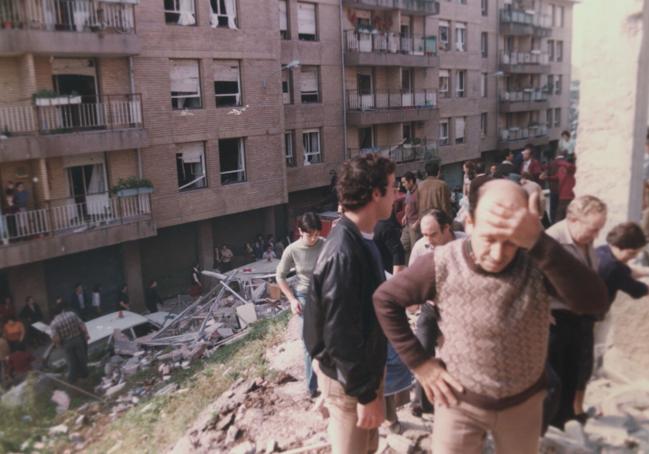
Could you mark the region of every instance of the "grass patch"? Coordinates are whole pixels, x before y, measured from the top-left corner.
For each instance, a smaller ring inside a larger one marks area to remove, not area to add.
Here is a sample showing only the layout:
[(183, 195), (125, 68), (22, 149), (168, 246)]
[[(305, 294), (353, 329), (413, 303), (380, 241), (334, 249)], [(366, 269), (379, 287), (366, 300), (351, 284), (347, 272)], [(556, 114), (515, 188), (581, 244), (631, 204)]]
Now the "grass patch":
[(179, 439), (204, 408), (221, 395), (236, 380), (241, 377), (264, 377), (268, 372), (265, 354), (268, 347), (281, 342), (286, 331), (289, 315), (285, 314), (277, 318), (258, 322), (250, 328), (250, 332), (245, 338), (221, 348), (207, 360), (197, 362), (190, 370), (181, 370), (172, 376), (172, 381), (177, 383), (187, 392), (164, 396), (158, 396), (145, 399), (107, 426), (102, 436), (86, 448), (85, 452), (96, 453), (104, 453), (119, 444), (118, 452), (158, 453), (170, 448)]

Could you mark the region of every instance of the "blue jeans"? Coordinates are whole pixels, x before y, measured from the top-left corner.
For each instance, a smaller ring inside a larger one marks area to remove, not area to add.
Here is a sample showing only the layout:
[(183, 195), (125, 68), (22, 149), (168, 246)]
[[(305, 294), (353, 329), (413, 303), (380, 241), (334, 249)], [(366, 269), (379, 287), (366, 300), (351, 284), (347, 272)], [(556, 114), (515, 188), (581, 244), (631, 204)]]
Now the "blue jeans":
[[(312, 365), (312, 359), (307, 350), (305, 345), (304, 347), (305, 379), (306, 377), (307, 390), (310, 394), (314, 394), (318, 388), (317, 375), (314, 373)], [(308, 300), (308, 296), (304, 293), (300, 292), (295, 292), (296, 297), (300, 302), (303, 309), (306, 304)], [(303, 337), (303, 317), (299, 315), (300, 331)]]

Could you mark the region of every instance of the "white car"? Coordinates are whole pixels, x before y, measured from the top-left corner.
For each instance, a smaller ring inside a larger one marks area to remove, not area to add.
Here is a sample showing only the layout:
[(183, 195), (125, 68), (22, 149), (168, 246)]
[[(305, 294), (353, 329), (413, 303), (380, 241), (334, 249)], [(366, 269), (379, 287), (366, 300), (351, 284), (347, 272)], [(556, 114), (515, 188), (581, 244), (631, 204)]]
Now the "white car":
[[(89, 335), (88, 346), (88, 357), (105, 352), (109, 345), (115, 328), (132, 340), (158, 330), (175, 315), (164, 312), (158, 312), (151, 314), (142, 315), (127, 311), (122, 311), (109, 314), (87, 321), (86, 326)], [(44, 359), (48, 365), (57, 368), (61, 367), (65, 362), (63, 352), (58, 349), (51, 354), (47, 355)], [(46, 334), (51, 338), (52, 334), (49, 325), (38, 322), (31, 325), (36, 329)]]

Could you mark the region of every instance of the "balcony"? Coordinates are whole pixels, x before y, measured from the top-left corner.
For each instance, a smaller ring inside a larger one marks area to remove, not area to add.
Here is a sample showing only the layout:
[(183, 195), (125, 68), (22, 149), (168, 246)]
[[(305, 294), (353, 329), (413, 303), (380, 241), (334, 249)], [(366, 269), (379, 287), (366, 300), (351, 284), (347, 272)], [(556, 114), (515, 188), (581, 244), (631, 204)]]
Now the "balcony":
[(402, 10), (405, 14), (423, 16), (439, 14), (440, 8), (439, 1), (433, 0), (343, 0), (343, 5), (359, 9), (376, 10)]
[(522, 112), (547, 109), (548, 105), (548, 96), (547, 92), (541, 89), (533, 89), (531, 88), (520, 91), (511, 91), (505, 92), (500, 95), (501, 108), (501, 112)]
[(515, 127), (500, 130), (499, 147), (512, 149), (521, 148), (528, 144), (539, 145), (548, 143), (548, 130), (546, 126), (542, 125), (535, 125), (521, 128)]
[(500, 57), (500, 61), (503, 71), (507, 73), (524, 74), (538, 74), (550, 72), (549, 58), (548, 54), (536, 50), (529, 52), (501, 52)]
[(0, 0), (0, 55), (11, 55), (28, 53), (63, 56), (67, 55), (84, 56), (124, 56), (138, 54), (141, 48), (135, 30), (134, 7), (140, 0), (112, 0), (108, 1), (86, 0)]
[(377, 91), (366, 95), (356, 90), (351, 90), (347, 92), (348, 123), (353, 126), (366, 126), (374, 124), (394, 123), (416, 121), (425, 121), (431, 119), (430, 112), (437, 107), (437, 93), (433, 90), (427, 90), (408, 92), (399, 90), (389, 91)]
[(0, 267), (15, 266), (91, 249), (117, 244), (156, 235), (156, 229), (152, 219), (150, 194), (140, 194), (128, 197), (110, 197), (108, 193), (87, 195), (85, 203), (75, 203), (73, 199), (48, 202), (49, 207), (10, 214), (0, 215)]
[(423, 67), (438, 66), (436, 36), (402, 35), (398, 33), (356, 30), (347, 30), (345, 34), (345, 64), (351, 66), (388, 66)]
[(143, 127), (141, 96), (136, 94), (97, 97), (85, 96), (75, 96), (37, 99), (34, 104), (0, 104), (0, 131), (7, 137), (0, 141), (0, 162), (7, 161), (50, 157), (99, 151), (107, 151), (140, 148), (148, 145), (148, 137)]
[(541, 38), (551, 35), (551, 18), (546, 15), (537, 15), (525, 11), (508, 8), (505, 8), (500, 11), (500, 32), (506, 35), (524, 36), (529, 35)]

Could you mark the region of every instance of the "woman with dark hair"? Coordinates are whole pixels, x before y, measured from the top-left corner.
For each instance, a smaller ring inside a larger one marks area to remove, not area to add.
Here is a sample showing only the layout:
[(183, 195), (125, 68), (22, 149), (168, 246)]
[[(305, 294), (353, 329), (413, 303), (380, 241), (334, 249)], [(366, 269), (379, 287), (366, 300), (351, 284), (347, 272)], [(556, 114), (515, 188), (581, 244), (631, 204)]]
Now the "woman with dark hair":
[(466, 161), (463, 165), (463, 170), (464, 174), (463, 181), (462, 192), (463, 196), (467, 196), (469, 192), (470, 186), (471, 181), (476, 177), (475, 163), (472, 161)]
[[(305, 305), (309, 304), (308, 299), (311, 279), (317, 259), (324, 244), (324, 239), (319, 236), (322, 229), (322, 224), (318, 215), (312, 212), (307, 212), (298, 219), (298, 227), (300, 238), (286, 247), (282, 254), (281, 259), (276, 271), (276, 278), (279, 288), (289, 301), (293, 314), (297, 316), (302, 324), (302, 314)], [(305, 371), (307, 386), (307, 391), (311, 398), (318, 394), (317, 378), (311, 366), (312, 359), (305, 349)], [(291, 268), (295, 268), (297, 279), (294, 292), (286, 281)]]

